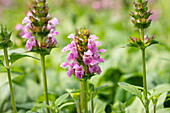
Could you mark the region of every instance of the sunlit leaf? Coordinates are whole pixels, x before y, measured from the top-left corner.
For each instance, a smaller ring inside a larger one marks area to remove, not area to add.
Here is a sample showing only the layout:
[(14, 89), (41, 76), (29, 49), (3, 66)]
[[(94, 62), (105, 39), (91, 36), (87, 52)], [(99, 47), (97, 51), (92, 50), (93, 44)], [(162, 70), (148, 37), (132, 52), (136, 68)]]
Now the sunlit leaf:
[(95, 88), (96, 91), (100, 91), (98, 90), (108, 87), (108, 85), (105, 85)]
[[(4, 85), (4, 84), (8, 82), (8, 77), (7, 72), (0, 72), (0, 87)], [(23, 73), (15, 72), (11, 72), (11, 79), (13, 79), (17, 77)]]
[(160, 109), (155, 112), (159, 113), (170, 113), (170, 108), (163, 108), (165, 109)]
[(10, 57), (11, 64), (12, 64), (18, 60), (25, 57), (29, 57), (34, 59), (39, 60), (39, 59), (33, 56), (28, 55), (20, 53), (15, 53), (15, 52), (11, 54)]
[(30, 110), (35, 111), (36, 111), (43, 107), (50, 107), (50, 106), (44, 103), (37, 103), (33, 106), (35, 107)]
[(63, 95), (62, 95), (56, 99), (55, 104), (57, 106), (61, 105), (68, 97), (70, 95), (67, 93)]
[(58, 109), (59, 109), (59, 111), (64, 107), (75, 104), (75, 102), (67, 102), (69, 103), (65, 103), (61, 105)]
[(121, 82), (119, 82), (118, 85), (124, 89), (132, 94), (136, 95), (138, 97), (142, 100), (142, 95), (140, 90), (139, 90), (133, 85), (127, 83)]
[(170, 91), (170, 85), (168, 84), (164, 84), (160, 85), (155, 88), (154, 89), (153, 94), (152, 92), (151, 97), (162, 94), (162, 93)]
[[(105, 109), (107, 104), (106, 103), (102, 101), (97, 98), (95, 98), (93, 99), (94, 103), (94, 113), (105, 113)], [(90, 100), (88, 104), (88, 105), (90, 109), (90, 103), (91, 105)]]

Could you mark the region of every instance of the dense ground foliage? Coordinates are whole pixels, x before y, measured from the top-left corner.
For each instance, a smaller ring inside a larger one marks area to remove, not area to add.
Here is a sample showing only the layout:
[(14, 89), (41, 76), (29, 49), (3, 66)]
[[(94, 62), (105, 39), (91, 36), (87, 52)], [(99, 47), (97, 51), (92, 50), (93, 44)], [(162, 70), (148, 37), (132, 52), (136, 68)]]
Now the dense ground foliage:
[[(52, 102), (56, 100), (56, 98), (67, 92), (66, 89), (79, 89), (79, 80), (72, 76), (70, 79), (67, 75), (67, 71), (60, 67), (61, 63), (67, 59), (67, 53), (60, 52), (62, 48), (71, 42), (67, 37), (70, 33), (74, 33), (77, 28), (87, 27), (91, 29), (92, 33), (99, 37), (100, 44), (99, 49), (104, 48), (108, 51), (101, 55), (105, 60), (105, 63), (100, 64), (102, 71), (101, 75), (97, 75), (91, 78), (90, 82), (94, 84), (95, 88), (103, 85), (107, 85), (107, 87), (103, 87), (97, 92), (94, 103), (95, 107), (95, 113), (109, 113), (117, 111), (121, 111), (123, 113), (125, 109), (127, 113), (141, 113), (144, 108), (142, 106), (138, 99), (134, 96), (118, 86), (117, 82), (125, 82), (139, 86), (143, 86), (142, 81), (142, 63), (140, 50), (133, 48), (122, 48), (129, 41), (129, 36), (138, 35), (139, 33), (135, 31), (130, 20), (133, 19), (129, 16), (131, 8), (133, 10), (133, 0), (95, 0), (97, 1), (89, 0), (48, 0), (50, 9), (50, 13), (53, 17), (57, 17), (61, 25), (55, 27), (60, 34), (57, 36), (58, 46), (52, 50), (50, 55), (46, 57), (46, 62), (48, 89), (50, 94), (50, 98)], [(149, 0), (149, 6), (154, 14), (151, 17), (153, 21), (150, 27), (146, 32), (147, 33), (156, 35), (156, 39), (164, 45), (154, 45), (147, 49), (146, 49), (147, 79), (148, 90), (151, 90), (156, 87), (159, 89), (170, 83), (170, 26), (169, 22), (170, 14), (169, 0)], [(41, 102), (43, 91), (42, 84), (41, 69), (39, 60), (28, 58), (24, 58), (17, 61), (11, 68), (13, 78), (13, 82), (15, 97), (18, 113), (24, 113), (29, 110), (32, 109), (36, 102)], [(19, 31), (14, 30), (17, 24), (21, 24), (28, 10), (30, 3), (28, 0), (0, 0), (0, 22), (9, 27), (13, 31), (12, 38), (14, 45), (9, 51), (10, 54), (14, 51), (18, 53), (22, 53), (26, 52), (25, 45), (25, 40), (19, 36)], [(0, 113), (12, 113), (12, 109), (11, 105), (9, 88), (8, 84), (5, 84), (7, 81), (4, 67), (0, 67)], [(170, 106), (170, 93), (166, 92), (161, 95), (157, 105), (158, 113), (169, 113), (169, 109), (164, 110), (166, 111), (161, 111), (162, 108), (169, 108)], [(76, 108), (74, 104), (61, 109), (61, 112), (66, 113), (76, 113)], [(39, 54), (27, 52), (27, 54), (40, 58)], [(66, 101), (73, 101), (70, 96)], [(2, 55), (0, 52), (0, 59)], [(142, 107), (135, 107), (140, 106)]]

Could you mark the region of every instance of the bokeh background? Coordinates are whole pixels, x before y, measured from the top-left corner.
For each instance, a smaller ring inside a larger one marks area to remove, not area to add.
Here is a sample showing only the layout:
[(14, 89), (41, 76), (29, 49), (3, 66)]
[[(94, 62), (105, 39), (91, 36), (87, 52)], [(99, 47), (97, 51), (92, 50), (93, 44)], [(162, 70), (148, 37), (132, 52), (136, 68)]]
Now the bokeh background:
[[(50, 12), (51, 15), (58, 18), (60, 25), (56, 28), (60, 35), (56, 37), (58, 42), (57, 46), (50, 55), (46, 57), (47, 63), (46, 62), (48, 85), (49, 92), (55, 99), (66, 92), (66, 89), (79, 88), (79, 81), (73, 77), (69, 78), (66, 74), (67, 70), (62, 69), (60, 65), (62, 62), (67, 60), (67, 53), (62, 53), (61, 49), (71, 41), (67, 37), (70, 33), (74, 33), (77, 28), (87, 27), (91, 30), (91, 34), (94, 34), (99, 37), (99, 41), (103, 44), (98, 48), (104, 48), (108, 51), (101, 56), (107, 61), (100, 65), (102, 69), (102, 74), (92, 77), (90, 81), (92, 83), (97, 87), (104, 85), (108, 85), (108, 87), (100, 90), (97, 94), (96, 99), (98, 99), (98, 106), (101, 110), (95, 113), (109, 113), (119, 111), (123, 111), (126, 106), (126, 113), (142, 113), (140, 107), (136, 108), (134, 104), (140, 106), (140, 102), (136, 103), (137, 99), (132, 95), (128, 93), (118, 86), (116, 82), (125, 82), (136, 85), (142, 86), (142, 68), (141, 53), (139, 49), (131, 48), (121, 48), (128, 43), (129, 36), (140, 35), (133, 27), (131, 22), (130, 11), (134, 9), (133, 4), (133, 0), (46, 0), (49, 2)], [(152, 89), (158, 85), (163, 84), (170, 84), (170, 6), (169, 8), (170, 0), (149, 0), (149, 9), (152, 9), (153, 14), (150, 19), (153, 19), (151, 26), (145, 31), (145, 34), (150, 35), (155, 34), (158, 41), (164, 45), (154, 45), (148, 48), (146, 52), (147, 74), (148, 89)], [(40, 62), (29, 58), (23, 58), (15, 63), (11, 70), (12, 70), (15, 77), (13, 80), (14, 85), (15, 97), (19, 113), (25, 113), (32, 108), (33, 103), (37, 100), (39, 96), (43, 94), (41, 71)], [(19, 33), (15, 28), (16, 24), (21, 24), (26, 14), (29, 10), (30, 2), (29, 0), (0, 0), (0, 24), (6, 25), (12, 32), (13, 30), (12, 39), (14, 45), (9, 52), (16, 52), (21, 53), (26, 52), (25, 43), (25, 39), (20, 38)], [(7, 81), (3, 77), (5, 69), (0, 66), (0, 113), (12, 113), (9, 89), (8, 84), (3, 84)], [(158, 105), (158, 109), (170, 107), (170, 94), (167, 93), (162, 96)], [(76, 111), (75, 105), (63, 108), (61, 113), (75, 113)], [(35, 56), (39, 58), (39, 55), (34, 53), (26, 53)], [(67, 101), (73, 101), (70, 97)], [(124, 107), (124, 102), (128, 102)], [(133, 111), (135, 109), (139, 112)]]

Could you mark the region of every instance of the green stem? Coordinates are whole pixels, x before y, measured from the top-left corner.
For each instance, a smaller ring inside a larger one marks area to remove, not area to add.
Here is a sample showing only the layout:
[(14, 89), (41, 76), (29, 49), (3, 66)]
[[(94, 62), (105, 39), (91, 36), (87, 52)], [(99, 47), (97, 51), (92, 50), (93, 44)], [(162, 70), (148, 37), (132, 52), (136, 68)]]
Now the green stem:
[(80, 81), (80, 91), (81, 89), (80, 98), (81, 112), (82, 113), (88, 113), (87, 102), (87, 79), (82, 79), (84, 80)]
[(94, 109), (93, 102), (93, 98), (91, 98), (91, 113), (94, 113)]
[(154, 113), (156, 113), (156, 104), (154, 104)]
[(77, 113), (82, 113), (80, 111), (79, 102), (78, 101), (74, 102), (76, 103)]
[(8, 75), (8, 80), (10, 89), (11, 97), (12, 104), (13, 108), (13, 112), (16, 113), (17, 113), (17, 111), (15, 101), (13, 89), (11, 77), (10, 69), (9, 64), (8, 55), (7, 48), (4, 48), (4, 56), (5, 60), (6, 68)]
[[(146, 67), (145, 54), (145, 48), (141, 48), (142, 54), (142, 58), (143, 72), (143, 83), (144, 91), (145, 103), (145, 107), (146, 113), (149, 113), (149, 106), (147, 96), (147, 86), (146, 73)], [(143, 43), (144, 41), (144, 29), (140, 29), (140, 38), (142, 41)]]
[[(41, 64), (43, 79), (43, 85), (44, 89), (45, 101), (47, 105), (49, 105), (48, 96), (47, 82), (46, 78), (46, 74), (45, 61), (45, 55), (41, 54)], [(46, 107), (46, 109), (47, 113), (50, 113), (50, 111), (48, 107)]]
[(142, 42), (144, 42), (144, 29), (140, 29), (139, 32), (140, 30), (140, 37)]

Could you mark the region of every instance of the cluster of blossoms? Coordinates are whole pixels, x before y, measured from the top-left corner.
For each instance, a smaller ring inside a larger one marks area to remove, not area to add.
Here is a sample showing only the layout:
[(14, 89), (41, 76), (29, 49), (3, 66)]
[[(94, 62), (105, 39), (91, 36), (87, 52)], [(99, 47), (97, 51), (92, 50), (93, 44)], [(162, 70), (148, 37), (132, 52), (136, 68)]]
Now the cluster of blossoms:
[(132, 22), (136, 28), (142, 28), (144, 29), (149, 27), (150, 25), (152, 20), (148, 18), (152, 15), (151, 10), (148, 10), (148, 6), (146, 5), (148, 5), (148, 1), (147, 0), (143, 2), (141, 1), (143, 0), (139, 0), (134, 2), (135, 8), (135, 12), (131, 12), (131, 16), (135, 19), (132, 20)]
[[(67, 74), (70, 78), (72, 74), (76, 74), (75, 75), (78, 79), (85, 78), (89, 78), (95, 74), (95, 73), (99, 74), (101, 73), (101, 69), (98, 64), (101, 62), (105, 62), (106, 61), (102, 58), (100, 58), (100, 54), (98, 53), (102, 53), (106, 51), (107, 50), (103, 49), (98, 50), (98, 45), (101, 45), (101, 43), (97, 41), (94, 40), (99, 39), (98, 37), (94, 35), (90, 35), (90, 30), (88, 29), (78, 29), (77, 32), (77, 36), (73, 35), (75, 34), (71, 34), (67, 37), (70, 38), (73, 40), (73, 41), (62, 49), (62, 52), (68, 51), (68, 50), (70, 51), (68, 55), (68, 62), (66, 62), (66, 61), (61, 64), (61, 68), (62, 66), (64, 68), (69, 66)], [(72, 61), (74, 62), (71, 62)], [(69, 63), (70, 62), (72, 63)], [(86, 76), (83, 76), (84, 75)]]
[(143, 43), (141, 39), (140, 38), (132, 37), (134, 38), (130, 37), (129, 43), (130, 41), (130, 46), (131, 46), (135, 47), (133, 46), (137, 47), (139, 46), (139, 47), (143, 46), (147, 47), (151, 45), (152, 44), (158, 43), (156, 42), (158, 41), (154, 40), (155, 38), (154, 33), (149, 39), (148, 35), (145, 35), (144, 38), (144, 44), (146, 45), (143, 45)]
[[(135, 28), (142, 29), (144, 30), (145, 29), (149, 27), (151, 23), (152, 19), (151, 21), (150, 17), (152, 14), (150, 9), (148, 12), (148, 1), (146, 1), (142, 2), (142, 0), (138, 0), (134, 2), (135, 8), (135, 12), (131, 12), (131, 16), (133, 17), (132, 22), (133, 23)], [(154, 33), (149, 39), (147, 34), (146, 36), (145, 34), (144, 39), (139, 38), (135, 37), (131, 38), (133, 37), (130, 37), (130, 44), (128, 44), (128, 46), (133, 47), (139, 47), (144, 49), (145, 48), (153, 44), (155, 44), (159, 43), (159, 42), (155, 40)]]
[(46, 0), (34, 0), (34, 1), (31, 7), (31, 11), (27, 13), (27, 17), (26, 17), (23, 19), (22, 24), (26, 24), (24, 27), (20, 25), (19, 25), (15, 28), (22, 31), (23, 32), (19, 35), (23, 36), (21, 37), (29, 40), (27, 41), (26, 45), (27, 51), (34, 51), (39, 52), (43, 50), (48, 50), (48, 53), (46, 54), (49, 54), (49, 51), (57, 45), (57, 41), (55, 37), (54, 36), (59, 34), (56, 30), (56, 29), (55, 25), (59, 25), (58, 19), (56, 18), (51, 19), (50, 14), (48, 14), (49, 10), (48, 3), (47, 4)]

